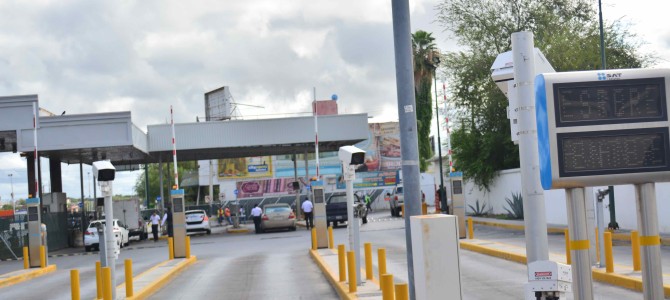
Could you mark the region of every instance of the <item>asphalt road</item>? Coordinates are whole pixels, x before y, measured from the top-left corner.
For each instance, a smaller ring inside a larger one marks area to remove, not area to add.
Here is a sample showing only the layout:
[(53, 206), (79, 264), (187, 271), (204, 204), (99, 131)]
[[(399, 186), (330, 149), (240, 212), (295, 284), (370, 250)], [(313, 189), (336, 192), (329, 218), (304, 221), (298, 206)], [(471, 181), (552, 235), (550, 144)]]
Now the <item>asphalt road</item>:
[[(260, 234), (192, 236), (192, 253), (198, 257), (198, 262), (180, 274), (164, 288), (154, 295), (151, 299), (198, 299), (204, 297), (214, 299), (338, 299), (336, 293), (308, 255), (310, 236), (307, 230), (301, 228), (294, 232), (276, 232)], [(461, 249), (461, 273), (464, 299), (523, 299), (523, 286), (527, 280), (525, 265), (494, 258)], [(0, 299), (70, 299), (69, 269), (78, 268), (81, 273), (81, 299), (91, 299), (95, 297), (94, 263), (98, 258), (97, 254), (51, 258), (51, 263), (57, 264), (59, 270), (54, 273), (12, 286), (0, 289)], [(398, 282), (407, 282), (404, 219), (389, 218), (386, 212), (372, 213), (369, 223), (361, 227), (361, 242), (372, 242), (373, 248), (386, 247), (388, 270)], [(123, 280), (123, 259), (133, 258), (135, 275), (167, 259), (166, 241), (133, 243), (130, 247), (123, 250), (117, 264), (117, 284)], [(595, 282), (594, 289), (597, 299), (642, 299), (642, 294), (625, 289)], [(495, 239), (501, 242), (523, 243), (523, 232), (500, 229), (477, 229), (480, 238)], [(22, 261), (0, 262), (0, 273), (5, 273), (22, 268)], [(348, 244), (348, 236), (345, 226), (334, 230), (336, 244)], [(562, 236), (550, 237), (550, 244), (557, 243)]]

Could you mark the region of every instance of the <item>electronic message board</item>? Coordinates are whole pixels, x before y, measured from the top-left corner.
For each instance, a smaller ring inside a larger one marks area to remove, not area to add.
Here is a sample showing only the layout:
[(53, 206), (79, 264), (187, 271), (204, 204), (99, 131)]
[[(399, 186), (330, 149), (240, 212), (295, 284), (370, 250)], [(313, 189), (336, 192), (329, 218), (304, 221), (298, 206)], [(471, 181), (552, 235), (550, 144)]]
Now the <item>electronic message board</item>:
[(670, 181), (670, 141), (668, 115), (668, 95), (666, 89), (669, 80), (670, 70), (660, 69), (632, 69), (624, 70), (589, 71), (539, 74), (535, 79), (536, 111), (540, 165), (540, 174), (543, 188), (548, 189), (666, 181)]

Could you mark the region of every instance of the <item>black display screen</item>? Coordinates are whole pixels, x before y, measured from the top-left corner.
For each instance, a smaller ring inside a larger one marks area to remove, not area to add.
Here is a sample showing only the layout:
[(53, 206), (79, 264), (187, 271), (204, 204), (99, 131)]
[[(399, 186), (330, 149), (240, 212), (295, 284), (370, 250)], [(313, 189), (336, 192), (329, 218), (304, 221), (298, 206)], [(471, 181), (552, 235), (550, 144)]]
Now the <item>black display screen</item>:
[(567, 83), (554, 83), (554, 98), (557, 127), (594, 125), (658, 121), (667, 121), (665, 85), (664, 78), (646, 78), (644, 79), (614, 80), (608, 80), (589, 82)]
[(557, 133), (559, 172), (562, 177), (633, 173), (664, 171), (670, 171), (670, 151), (668, 128), (652, 128), (572, 133)]
[(325, 200), (324, 193), (323, 189), (314, 189), (314, 202), (317, 203), (324, 203), (324, 198)]
[(184, 198), (173, 198), (173, 212), (177, 213), (181, 213), (184, 212), (183, 199)]

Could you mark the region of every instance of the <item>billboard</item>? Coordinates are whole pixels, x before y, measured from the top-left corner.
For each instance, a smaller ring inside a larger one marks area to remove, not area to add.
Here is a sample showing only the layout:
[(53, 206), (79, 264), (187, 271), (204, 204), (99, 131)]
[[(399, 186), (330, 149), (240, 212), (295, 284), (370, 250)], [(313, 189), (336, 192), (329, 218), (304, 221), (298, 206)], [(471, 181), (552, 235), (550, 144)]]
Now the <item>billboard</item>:
[(401, 156), (399, 123), (395, 122), (389, 122), (385, 123), (377, 123), (369, 124), (369, 135), (368, 139), (355, 145), (357, 147), (366, 151), (365, 164), (359, 166), (356, 171), (361, 172), (386, 171), (394, 171), (401, 168)]
[(221, 180), (250, 178), (258, 178), (273, 177), (272, 156), (258, 156), (256, 157), (221, 159), (218, 162), (218, 178)]
[(237, 198), (263, 197), (280, 196), (285, 195), (294, 194), (297, 192), (293, 188), (294, 178), (275, 178), (273, 179), (265, 179), (241, 181), (236, 182)]

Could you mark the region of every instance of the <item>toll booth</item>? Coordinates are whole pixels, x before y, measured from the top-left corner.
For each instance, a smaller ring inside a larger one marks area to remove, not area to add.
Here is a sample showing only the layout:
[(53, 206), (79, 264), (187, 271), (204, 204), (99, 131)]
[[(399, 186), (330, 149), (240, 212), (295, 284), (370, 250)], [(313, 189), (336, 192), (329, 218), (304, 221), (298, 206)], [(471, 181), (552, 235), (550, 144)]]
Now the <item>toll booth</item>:
[(463, 191), (463, 180), (461, 172), (454, 172), (450, 173), (449, 182), (451, 189), (451, 195), (452, 203), (449, 208), (451, 214), (457, 217), (458, 223), (458, 230), (459, 238), (466, 238), (465, 213), (465, 201)]
[(326, 204), (325, 193), (324, 188), (320, 181), (312, 182), (313, 197), (312, 197), (314, 201), (313, 206), (313, 211), (314, 223), (316, 231), (317, 241), (317, 248), (328, 248), (327, 221), (326, 216)]
[(174, 258), (186, 258), (186, 231), (185, 214), (184, 191), (182, 188), (177, 190), (171, 190), (172, 213), (173, 231), (173, 236)]
[(41, 230), (41, 223), (40, 200), (39, 198), (28, 198), (26, 201), (27, 208), (28, 224), (29, 248), (29, 267), (40, 267), (40, 246), (42, 245)]

